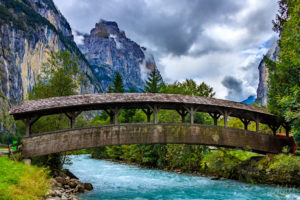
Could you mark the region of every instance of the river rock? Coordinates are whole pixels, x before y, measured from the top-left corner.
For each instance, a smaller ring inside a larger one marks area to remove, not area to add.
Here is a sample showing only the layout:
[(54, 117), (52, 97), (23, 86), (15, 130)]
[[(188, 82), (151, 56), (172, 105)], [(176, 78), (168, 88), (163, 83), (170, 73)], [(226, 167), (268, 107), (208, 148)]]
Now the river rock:
[(61, 197), (62, 195), (61, 191), (57, 190), (54, 191), (55, 195), (56, 196)]
[(85, 183), (83, 184), (85, 189), (91, 191), (89, 190), (93, 190), (93, 187), (91, 183)]
[(64, 185), (65, 190), (66, 189), (70, 189), (70, 185)]
[(75, 189), (75, 192), (82, 193), (83, 193), (85, 188), (84, 187), (82, 184), (78, 184)]
[(211, 180), (220, 180), (220, 177), (218, 176), (214, 177), (212, 177)]
[(79, 183), (80, 182), (76, 179), (71, 179), (68, 184), (70, 184), (68, 185), (72, 188), (76, 188), (76, 187)]
[(63, 194), (61, 198), (61, 200), (69, 200), (70, 198), (64, 194)]
[(55, 196), (55, 192), (53, 190), (49, 190), (46, 194), (46, 197), (54, 197)]
[(64, 173), (72, 179), (78, 179), (78, 177), (73, 174), (70, 170), (66, 169), (65, 168)]
[(68, 184), (70, 180), (70, 177), (68, 175), (65, 179)]
[(57, 182), (56, 183), (54, 186), (60, 188), (64, 186), (60, 183), (58, 182)]
[(47, 200), (60, 200), (62, 198), (58, 197), (52, 197), (50, 198), (45, 199)]
[(67, 183), (66, 179), (60, 176), (56, 177), (55, 179), (57, 182), (63, 184), (61, 185), (66, 185)]

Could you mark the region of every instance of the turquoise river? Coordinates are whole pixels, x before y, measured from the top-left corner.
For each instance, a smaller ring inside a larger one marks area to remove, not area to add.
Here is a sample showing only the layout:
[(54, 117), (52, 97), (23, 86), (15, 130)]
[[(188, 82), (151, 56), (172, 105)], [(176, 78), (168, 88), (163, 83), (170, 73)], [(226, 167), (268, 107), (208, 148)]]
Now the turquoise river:
[(182, 175), (159, 170), (142, 169), (132, 165), (127, 165), (119, 164), (102, 160), (89, 159), (89, 155), (80, 155), (78, 156), (70, 156), (72, 163), (71, 165), (65, 165), (65, 167), (71, 170), (83, 182), (89, 182), (93, 184), (94, 190), (79, 196), (80, 199), (85, 200), (108, 199), (134, 199), (138, 200), (155, 199), (182, 199), (231, 200), (300, 200), (300, 190), (288, 188), (277, 187), (273, 187), (262, 185), (252, 185), (230, 180), (210, 180), (209, 178), (189, 175)]

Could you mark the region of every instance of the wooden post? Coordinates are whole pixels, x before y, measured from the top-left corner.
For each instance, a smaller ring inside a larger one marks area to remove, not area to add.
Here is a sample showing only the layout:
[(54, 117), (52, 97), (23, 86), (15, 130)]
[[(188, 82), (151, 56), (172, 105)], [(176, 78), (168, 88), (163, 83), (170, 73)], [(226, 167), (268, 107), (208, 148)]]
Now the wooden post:
[(26, 130), (26, 137), (29, 137), (31, 133), (31, 124), (29, 119), (27, 119), (25, 120)]
[(25, 122), (26, 128), (26, 132), (25, 136), (28, 137), (30, 136), (31, 132), (31, 128), (34, 123), (41, 117), (39, 116), (33, 116), (35, 117), (30, 117), (23, 120), (24, 124)]
[(283, 127), (285, 128), (286, 134), (287, 139), (289, 139), (289, 133), (291, 129), (290, 125), (287, 123), (283, 123)]
[(183, 107), (182, 109), (178, 109), (176, 110), (179, 115), (180, 115), (182, 119), (182, 123), (184, 123), (185, 119), (185, 117), (188, 113), (188, 111), (186, 111)]
[(221, 114), (223, 114), (224, 120), (224, 127), (227, 127), (227, 118), (229, 115), (228, 111), (225, 111)]
[(114, 108), (109, 109), (113, 112), (113, 114), (114, 124), (117, 125), (118, 123), (118, 117), (121, 110), (121, 108), (116, 107)]
[(250, 120), (243, 118), (239, 118), (242, 122), (244, 125), (244, 129), (247, 130), (248, 130), (248, 126), (250, 122)]
[(114, 113), (110, 110), (105, 109), (104, 111), (109, 115), (110, 119), (110, 123), (113, 124), (114, 122)]
[(199, 108), (200, 107), (194, 108), (194, 106), (188, 107), (189, 106), (184, 106), (184, 108), (190, 113), (191, 121), (190, 122), (193, 126), (194, 122), (194, 114)]
[(153, 107), (149, 105), (147, 106), (152, 110), (154, 121), (153, 119), (154, 123), (154, 124), (158, 124), (158, 116), (157, 115), (160, 109), (159, 108), (157, 105), (153, 105)]
[(256, 118), (255, 120), (256, 124), (256, 132), (259, 132), (259, 128), (260, 118)]
[(214, 120), (214, 125), (217, 126), (219, 117), (222, 115), (218, 113), (209, 113), (209, 114)]
[(146, 108), (148, 109), (142, 109), (142, 111), (146, 114), (147, 118), (147, 122), (150, 123), (151, 121), (151, 114), (153, 113), (150, 108)]
[(76, 121), (76, 117), (80, 114), (81, 114), (82, 111), (79, 111), (75, 112), (69, 112), (65, 113), (68, 118), (69, 118), (70, 122), (70, 128), (73, 129), (75, 128)]
[(158, 110), (157, 105), (154, 105), (153, 108), (154, 120), (154, 124), (157, 124), (158, 122), (158, 118), (157, 113), (158, 115)]
[(268, 125), (271, 129), (273, 131), (273, 135), (276, 136), (276, 132), (278, 129), (280, 125), (276, 124), (269, 123)]

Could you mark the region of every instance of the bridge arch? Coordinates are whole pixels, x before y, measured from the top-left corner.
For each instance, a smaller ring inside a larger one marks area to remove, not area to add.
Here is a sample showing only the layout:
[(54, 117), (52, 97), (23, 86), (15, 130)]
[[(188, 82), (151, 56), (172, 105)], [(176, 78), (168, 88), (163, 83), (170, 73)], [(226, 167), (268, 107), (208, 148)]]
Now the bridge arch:
[[(273, 144), (279, 153), (282, 149), (282, 144), (287, 144), (274, 135), (281, 124), (286, 128), (287, 138), (289, 127), (283, 120), (269, 113), (266, 109), (250, 105), (224, 100), (195, 96), (167, 94), (131, 93), (111, 93), (109, 94), (95, 94), (77, 95), (51, 98), (24, 102), (14, 107), (10, 110), (10, 114), (17, 120), (23, 120), (26, 125), (26, 134), (23, 140), (24, 145), (29, 139), (42, 138), (45, 140), (49, 137), (63, 133), (72, 133), (76, 132), (75, 126), (76, 118), (82, 111), (97, 110), (104, 110), (110, 116), (112, 125), (110, 131), (115, 130), (118, 126), (121, 130), (122, 127), (132, 127), (131, 125), (125, 126), (118, 125), (118, 115), (122, 109), (142, 109), (147, 116), (148, 125), (147, 134), (153, 129), (153, 137), (160, 128), (166, 129), (168, 127), (158, 124), (158, 120), (157, 115), (160, 109), (176, 110), (181, 117), (183, 122), (186, 115), (189, 114), (191, 120), (189, 126), (179, 125), (175, 125), (178, 129), (184, 132), (182, 126), (189, 130), (198, 130), (199, 125), (194, 125), (194, 114), (197, 112), (204, 112), (209, 113), (214, 120), (214, 127), (209, 129), (213, 132), (221, 130), (220, 134), (230, 132), (234, 132), (245, 131), (247, 138), (250, 133), (254, 137), (249, 141), (254, 141), (257, 134), (265, 137), (256, 139), (272, 141), (271, 143), (263, 143), (269, 145), (268, 149), (261, 149), (257, 147), (253, 148), (255, 151), (268, 152), (275, 152), (270, 145)], [(58, 132), (51, 132), (44, 134), (30, 135), (31, 125), (43, 115), (59, 114), (64, 112), (70, 120), (70, 130)], [(227, 120), (228, 116), (237, 117), (243, 122), (245, 130), (233, 129), (227, 127)], [(274, 136), (259, 133), (259, 123), (264, 123), (269, 125), (273, 132)], [(89, 130), (100, 131), (106, 130), (105, 126), (97, 129), (91, 128), (80, 129), (82, 133), (81, 139), (84, 140), (84, 137), (88, 137), (84, 132)], [(247, 128), (250, 121), (256, 122), (256, 132), (248, 132)], [(225, 142), (217, 144), (205, 142), (202, 144), (221, 146), (234, 146)], [(217, 120), (222, 116), (224, 120), (224, 127), (217, 126)], [(190, 137), (194, 134), (201, 134), (205, 132), (199, 131), (189, 131)], [(173, 142), (169, 140), (159, 141), (157, 143)], [(150, 125), (151, 114), (153, 117), (153, 124)], [(201, 144), (202, 140), (194, 141), (197, 144)], [(179, 140), (175, 143), (185, 143)], [(125, 133), (118, 134), (125, 137)], [(233, 137), (238, 141), (239, 137)], [(236, 147), (241, 147), (237, 144), (235, 144)], [(74, 148), (70, 148), (66, 150), (71, 150)], [(240, 146), (245, 148), (246, 145)], [(192, 144), (192, 141), (187, 142)], [(114, 145), (112, 143), (107, 145)]]
[(34, 135), (23, 139), (23, 151), (22, 153), (24, 157), (32, 157), (51, 154), (52, 153), (62, 152), (86, 148), (99, 147), (115, 145), (146, 144), (194, 144), (215, 146), (237, 148), (245, 149), (260, 153), (281, 153), (284, 147), (292, 145), (291, 141), (284, 138), (275, 137), (271, 135), (244, 130), (207, 125), (175, 124), (165, 124), (142, 123), (138, 124), (105, 125), (96, 127), (89, 127), (74, 129), (70, 129)]

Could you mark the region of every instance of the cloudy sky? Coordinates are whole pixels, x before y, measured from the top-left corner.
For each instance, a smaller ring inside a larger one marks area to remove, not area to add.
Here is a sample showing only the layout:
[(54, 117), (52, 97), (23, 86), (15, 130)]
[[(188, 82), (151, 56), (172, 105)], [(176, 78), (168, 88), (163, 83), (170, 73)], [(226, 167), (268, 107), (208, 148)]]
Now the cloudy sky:
[(255, 95), (258, 82), (258, 63), (276, 38), (276, 34), (272, 30), (272, 22), (278, 9), (277, 0), (149, 0), (54, 0), (58, 8), (67, 19), (73, 30), (88, 33), (100, 19), (116, 21), (121, 29), (125, 31), (128, 37), (153, 52), (158, 66), (166, 82), (172, 82), (176, 80), (182, 81), (188, 78), (194, 79), (199, 83), (203, 81), (212, 86), (216, 92), (216, 97), (238, 101), (244, 100), (250, 95)]

